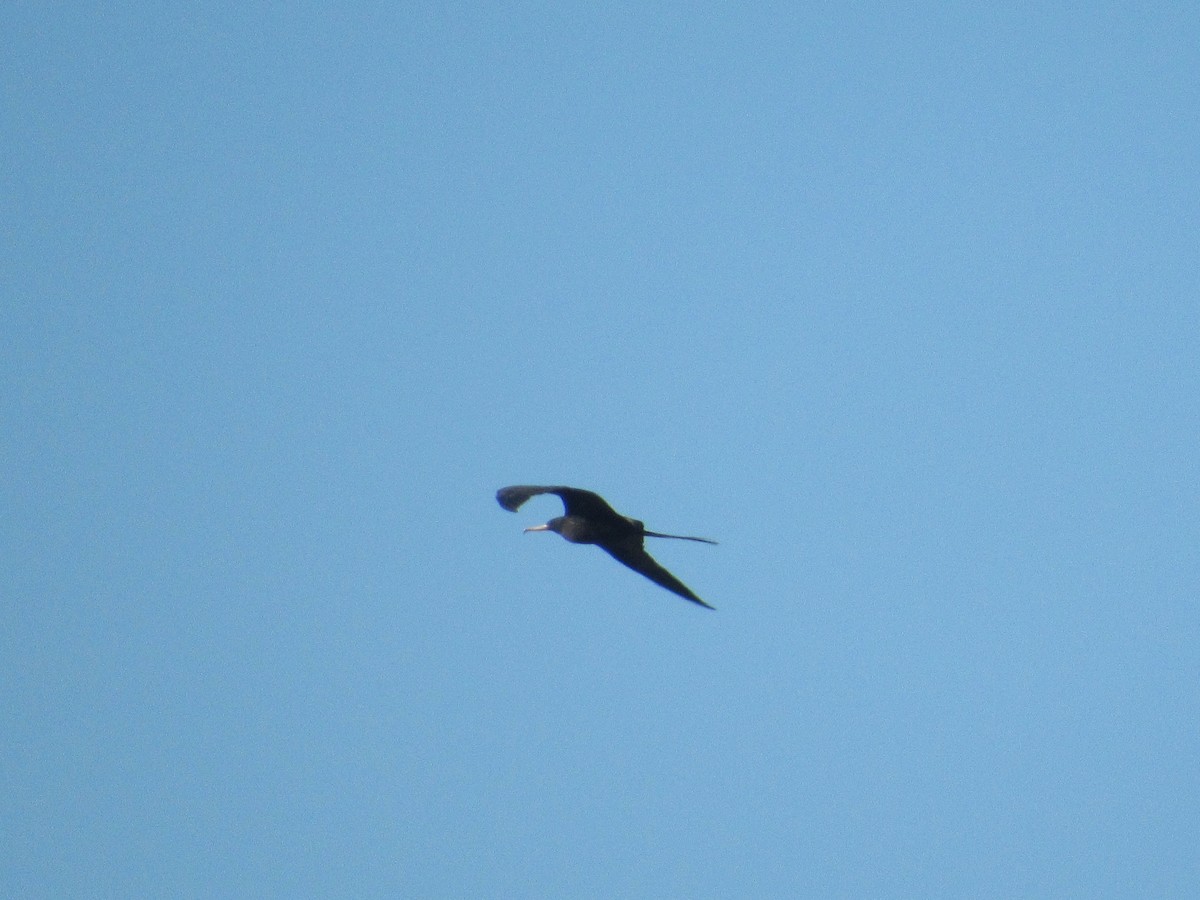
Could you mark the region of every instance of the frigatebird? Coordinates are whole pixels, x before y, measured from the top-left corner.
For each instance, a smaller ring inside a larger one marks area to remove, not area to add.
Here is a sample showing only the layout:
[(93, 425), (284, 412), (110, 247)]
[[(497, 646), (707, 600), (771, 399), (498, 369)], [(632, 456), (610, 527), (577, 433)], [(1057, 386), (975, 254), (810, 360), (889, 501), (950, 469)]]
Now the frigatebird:
[(551, 519), (543, 525), (526, 528), (524, 532), (553, 531), (572, 543), (595, 544), (621, 563), (676, 594), (709, 609), (713, 609), (658, 563), (644, 550), (643, 537), (671, 538), (715, 544), (716, 542), (704, 538), (664, 534), (646, 530), (643, 522), (622, 515), (613, 510), (604, 499), (594, 492), (565, 486), (520, 486), (504, 487), (497, 491), (496, 499), (504, 509), (515, 512), (531, 497), (543, 494), (556, 494), (564, 503), (565, 515)]

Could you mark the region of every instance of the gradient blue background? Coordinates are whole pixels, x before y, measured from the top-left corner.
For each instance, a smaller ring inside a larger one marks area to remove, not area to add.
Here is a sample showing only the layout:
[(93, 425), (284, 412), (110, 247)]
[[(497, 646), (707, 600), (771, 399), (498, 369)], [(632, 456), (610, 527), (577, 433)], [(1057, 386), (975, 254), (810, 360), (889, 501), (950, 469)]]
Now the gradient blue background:
[[(15, 897), (584, 897), (1191, 896), (1200, 893), (1200, 13), (1194, 3), (980, 4), (54, 4), (11, 2), (0, 11), (3, 117), (0, 294), (2, 532), (0, 895)], [(716, 537), (719, 547), (660, 541), (651, 549), (718, 612), (677, 599), (591, 549), (520, 530), (558, 513), (552, 497), (507, 514), (492, 499), (501, 484), (541, 482), (588, 486), (656, 529)]]

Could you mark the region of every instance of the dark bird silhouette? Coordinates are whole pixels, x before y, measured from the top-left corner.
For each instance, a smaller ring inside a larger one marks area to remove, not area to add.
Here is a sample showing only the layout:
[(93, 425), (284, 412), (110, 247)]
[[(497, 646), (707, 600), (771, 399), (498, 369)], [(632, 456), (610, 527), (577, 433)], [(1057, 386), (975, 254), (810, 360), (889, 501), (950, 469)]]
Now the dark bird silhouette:
[(709, 609), (713, 609), (652, 558), (643, 547), (643, 537), (671, 538), (715, 544), (716, 542), (703, 538), (664, 534), (645, 530), (643, 522), (616, 513), (599, 494), (585, 490), (562, 486), (510, 486), (499, 489), (495, 498), (504, 509), (515, 512), (531, 497), (543, 494), (555, 494), (564, 502), (565, 515), (551, 519), (543, 525), (526, 528), (525, 531), (554, 531), (572, 543), (595, 544), (621, 563), (676, 594)]

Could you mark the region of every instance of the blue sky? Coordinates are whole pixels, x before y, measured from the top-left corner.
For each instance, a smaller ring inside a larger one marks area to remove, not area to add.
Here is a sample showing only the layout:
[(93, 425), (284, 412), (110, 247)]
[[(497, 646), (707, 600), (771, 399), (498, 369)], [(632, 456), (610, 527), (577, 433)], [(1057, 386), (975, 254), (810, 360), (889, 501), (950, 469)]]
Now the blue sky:
[[(11, 5), (1, 10), (0, 313), (0, 631), (2, 895), (29, 897), (1187, 896), (1200, 890), (1200, 514), (1200, 189), (1196, 9), (1190, 4), (670, 4)], [(591, 549), (520, 531), (559, 512), (552, 497), (507, 514), (492, 495), (508, 483), (564, 483), (594, 489), (653, 529), (717, 538), (719, 547), (660, 541), (651, 551), (718, 612), (683, 602)]]

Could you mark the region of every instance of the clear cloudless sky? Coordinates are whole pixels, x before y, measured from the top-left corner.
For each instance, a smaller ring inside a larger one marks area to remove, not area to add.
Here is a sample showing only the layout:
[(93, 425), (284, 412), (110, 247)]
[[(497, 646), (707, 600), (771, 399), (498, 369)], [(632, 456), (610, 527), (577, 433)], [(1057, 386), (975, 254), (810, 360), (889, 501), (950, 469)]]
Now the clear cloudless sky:
[[(0, 892), (5, 897), (1180, 897), (1200, 895), (1200, 15), (1194, 3), (146, 3), (5, 3), (0, 11)], [(556, 498), (536, 498), (514, 516), (495, 505), (495, 488), (519, 482), (590, 487), (653, 529), (716, 538), (720, 546), (658, 541), (651, 552), (718, 611), (681, 601), (593, 549), (521, 530), (560, 512)]]

